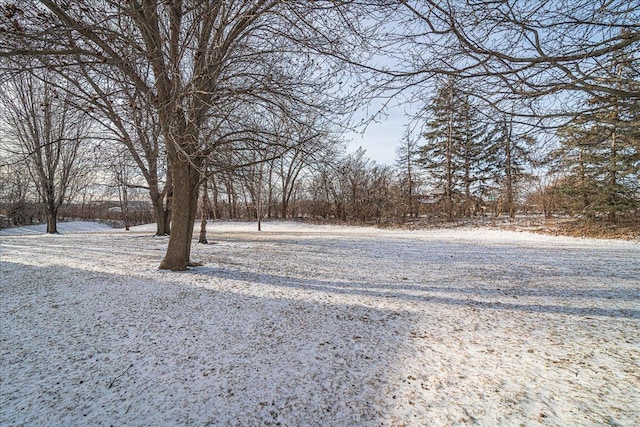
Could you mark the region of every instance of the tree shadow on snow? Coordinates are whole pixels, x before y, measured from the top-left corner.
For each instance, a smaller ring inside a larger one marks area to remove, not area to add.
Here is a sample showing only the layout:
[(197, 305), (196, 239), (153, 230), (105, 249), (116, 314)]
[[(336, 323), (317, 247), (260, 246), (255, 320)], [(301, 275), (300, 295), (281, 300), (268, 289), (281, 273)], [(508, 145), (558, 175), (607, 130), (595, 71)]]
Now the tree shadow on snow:
[[(577, 316), (601, 316), (615, 318), (625, 318), (640, 319), (640, 309), (622, 308), (584, 307), (555, 304), (537, 304), (499, 301), (500, 298), (539, 297), (571, 299), (583, 299), (621, 301), (640, 300), (640, 288), (619, 289), (613, 290), (575, 288), (571, 289), (548, 288), (536, 289), (523, 286), (510, 286), (504, 289), (500, 288), (437, 286), (411, 284), (328, 281), (238, 270), (227, 268), (217, 268), (204, 266), (191, 270), (195, 274), (201, 274), (222, 279), (231, 279), (247, 281), (252, 283), (272, 285), (337, 294), (397, 299), (406, 301), (435, 303), (456, 306), (464, 306), (495, 310), (519, 311), (533, 313), (550, 313)], [(441, 296), (445, 294), (461, 294), (465, 297)], [(485, 300), (489, 297), (494, 299), (490, 301)]]
[[(10, 424), (107, 425), (355, 425), (394, 424), (395, 386), (404, 379), (402, 350), (416, 321), (412, 313), (352, 304), (272, 297), (197, 286), (184, 274), (158, 272), (148, 276), (99, 272), (65, 266), (37, 266), (3, 262), (2, 303), (0, 307), (1, 339), (3, 350), (3, 383), (0, 410), (0, 418)], [(195, 269), (194, 274), (220, 275), (219, 270)], [(255, 280), (272, 280), (254, 275)]]

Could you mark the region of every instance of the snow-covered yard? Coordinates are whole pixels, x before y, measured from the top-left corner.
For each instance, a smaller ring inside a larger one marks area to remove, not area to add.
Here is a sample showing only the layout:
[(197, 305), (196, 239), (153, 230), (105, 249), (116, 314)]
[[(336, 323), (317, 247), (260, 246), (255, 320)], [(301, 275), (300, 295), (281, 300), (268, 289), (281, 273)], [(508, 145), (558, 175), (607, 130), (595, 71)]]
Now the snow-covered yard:
[(511, 426), (640, 426), (640, 243), (575, 239), (484, 229), (389, 231), (365, 228), (264, 222), (262, 233), (255, 232), (255, 224), (213, 223), (208, 231), (214, 245), (193, 245), (193, 257), (205, 265), (180, 274), (157, 270), (168, 239), (153, 237), (153, 226), (137, 227), (128, 232), (61, 227), (62, 236), (14, 232), (0, 234), (0, 425), (131, 425), (452, 426), (456, 425)]

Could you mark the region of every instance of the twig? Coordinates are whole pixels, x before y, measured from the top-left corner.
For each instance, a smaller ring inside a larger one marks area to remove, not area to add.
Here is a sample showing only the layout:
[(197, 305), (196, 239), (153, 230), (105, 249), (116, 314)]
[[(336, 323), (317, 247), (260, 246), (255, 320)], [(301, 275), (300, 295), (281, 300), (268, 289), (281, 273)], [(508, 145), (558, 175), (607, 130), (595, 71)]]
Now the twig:
[(131, 364), (130, 364), (128, 368), (122, 373), (114, 378), (110, 383), (108, 387), (109, 390), (114, 384), (116, 380), (126, 374), (131, 367), (133, 367), (133, 363)]

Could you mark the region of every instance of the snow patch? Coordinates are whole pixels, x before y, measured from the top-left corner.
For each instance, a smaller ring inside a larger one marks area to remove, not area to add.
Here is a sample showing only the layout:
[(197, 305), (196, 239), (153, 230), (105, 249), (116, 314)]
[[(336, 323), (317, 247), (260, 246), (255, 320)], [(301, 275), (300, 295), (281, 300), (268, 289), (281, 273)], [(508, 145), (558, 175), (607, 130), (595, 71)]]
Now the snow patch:
[(131, 231), (68, 233), (48, 240), (32, 234), (2, 235), (0, 242), (0, 421), (7, 425), (413, 425), (640, 425), (640, 264), (640, 243), (567, 238), (485, 229), (399, 231), (267, 221), (258, 233), (254, 223), (213, 222), (208, 232), (213, 245), (193, 245), (192, 254), (204, 266), (178, 273), (157, 270), (169, 239), (152, 237), (156, 225), (133, 227)]
[[(70, 221), (68, 222), (60, 222), (57, 224), (58, 232), (61, 234), (71, 233), (104, 232), (112, 230), (112, 228), (106, 224), (89, 221)], [(0, 236), (12, 236), (40, 234), (45, 234), (47, 229), (46, 224), (38, 224), (36, 225), (32, 225), (0, 229)]]

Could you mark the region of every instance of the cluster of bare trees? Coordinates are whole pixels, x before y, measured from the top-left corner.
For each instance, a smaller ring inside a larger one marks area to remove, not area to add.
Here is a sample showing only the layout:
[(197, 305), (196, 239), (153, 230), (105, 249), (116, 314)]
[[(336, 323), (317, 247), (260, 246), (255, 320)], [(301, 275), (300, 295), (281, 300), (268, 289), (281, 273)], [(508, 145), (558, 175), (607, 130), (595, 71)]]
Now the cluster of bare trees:
[[(319, 2), (241, 1), (135, 1), (127, 2), (95, 1), (42, 1), (4, 2), (2, 31), (8, 46), (2, 51), (12, 69), (26, 58), (39, 62), (37, 66), (52, 71), (74, 86), (74, 90), (88, 104), (84, 109), (102, 123), (126, 148), (143, 171), (158, 213), (163, 209), (171, 218), (169, 247), (161, 268), (184, 270), (188, 264), (199, 189), (211, 163), (215, 166), (221, 158), (226, 160), (225, 168), (258, 162), (267, 147), (298, 142), (291, 138), (280, 138), (282, 121), (287, 126), (296, 126), (301, 119), (311, 116), (345, 113), (351, 102), (339, 88), (350, 64), (335, 57), (350, 57), (358, 52), (358, 20), (363, 19), (352, 6)], [(164, 189), (159, 187), (158, 160), (166, 157), (168, 172)], [(172, 205), (159, 206), (170, 193)], [(168, 231), (158, 220), (158, 232)]]
[(235, 179), (227, 174), (215, 174), (211, 177), (209, 187), (214, 189), (209, 196), (210, 218), (259, 220), (263, 218), (302, 219), (367, 222), (378, 222), (392, 219), (402, 214), (402, 208), (396, 203), (397, 187), (396, 171), (392, 167), (378, 165), (367, 157), (363, 148), (349, 154), (341, 153), (335, 145), (330, 153), (324, 147), (320, 157), (295, 152), (277, 159), (235, 171), (233, 175), (240, 175), (241, 179)]
[[(83, 151), (88, 132), (88, 122), (84, 114), (73, 105), (73, 98), (64, 81), (56, 81), (54, 76), (44, 70), (31, 71), (18, 79), (13, 79), (3, 85), (2, 110), (3, 137), (10, 142), (5, 148), (8, 153), (12, 153), (14, 161), (25, 160), (27, 171), (42, 203), (46, 217), (47, 233), (56, 233), (58, 211), (67, 198), (68, 193), (72, 193), (87, 182), (86, 174), (91, 173), (79, 165), (85, 159)], [(13, 206), (19, 209), (21, 204), (26, 204), (26, 198), (28, 183), (20, 177), (23, 172), (18, 165), (14, 165), (12, 172), (19, 176), (13, 191), (17, 191), (18, 204)]]
[(31, 202), (30, 194), (31, 178), (26, 167), (17, 165), (7, 165), (2, 167), (0, 174), (0, 191), (2, 214), (0, 218), (0, 226), (31, 224), (35, 222), (41, 223), (45, 215), (39, 205)]
[[(525, 124), (554, 133), (558, 127), (590, 116), (601, 117), (605, 102), (585, 103), (586, 98), (615, 99), (617, 104), (637, 104), (639, 96), (637, 60), (634, 55), (640, 42), (640, 7), (621, 0), (602, 2), (575, 0), (519, 2), (388, 1), (158, 0), (3, 0), (0, 4), (0, 82), (3, 86), (4, 150), (26, 159), (49, 219), (50, 231), (55, 231), (55, 214), (78, 180), (77, 173), (91, 168), (77, 167), (86, 146), (112, 176), (122, 201), (129, 199), (129, 190), (145, 188), (156, 216), (158, 234), (171, 234), (161, 269), (182, 270), (189, 265), (192, 234), (200, 202), (206, 215), (237, 217), (241, 215), (290, 217), (299, 214), (361, 220), (418, 214), (417, 170), (430, 164), (455, 137), (431, 138), (426, 131), (414, 138), (424, 155), (414, 171), (412, 148), (399, 157), (403, 164), (400, 177), (388, 167), (371, 164), (362, 151), (345, 157), (336, 147), (355, 110), (370, 98), (405, 93), (410, 101), (438, 96), (434, 76), (449, 76), (458, 82), (455, 95), (480, 111), (492, 111), (504, 118), (502, 130), (507, 133)], [(449, 218), (453, 217), (454, 195), (461, 170), (440, 170)], [(622, 74), (607, 59), (620, 52), (628, 52), (626, 73)], [(500, 182), (507, 190), (509, 213), (513, 215), (514, 174)], [(474, 196), (470, 163), (463, 188), (466, 203)], [(637, 123), (637, 113), (617, 116), (628, 123)], [(441, 148), (429, 152), (425, 137)], [(627, 150), (638, 150), (631, 135)], [(308, 207), (293, 212), (303, 198)], [(3, 162), (5, 174), (15, 160)], [(20, 197), (20, 188), (6, 192)], [(515, 171), (511, 166), (502, 169), (508, 175)]]

